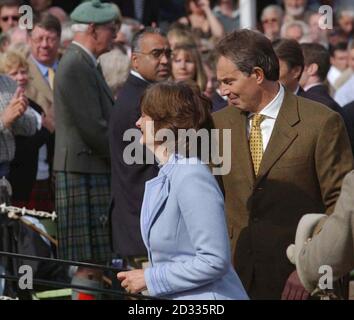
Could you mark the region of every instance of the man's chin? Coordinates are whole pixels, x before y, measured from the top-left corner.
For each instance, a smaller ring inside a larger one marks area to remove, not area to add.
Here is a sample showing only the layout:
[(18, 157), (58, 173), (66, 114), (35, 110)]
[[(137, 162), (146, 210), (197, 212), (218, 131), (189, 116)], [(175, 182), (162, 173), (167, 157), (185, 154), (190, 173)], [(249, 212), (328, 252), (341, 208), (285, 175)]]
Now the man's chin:
[(162, 74), (158, 74), (156, 78), (156, 81), (159, 82), (168, 80), (170, 76), (170, 74), (168, 73), (164, 74), (166, 73), (160, 73)]

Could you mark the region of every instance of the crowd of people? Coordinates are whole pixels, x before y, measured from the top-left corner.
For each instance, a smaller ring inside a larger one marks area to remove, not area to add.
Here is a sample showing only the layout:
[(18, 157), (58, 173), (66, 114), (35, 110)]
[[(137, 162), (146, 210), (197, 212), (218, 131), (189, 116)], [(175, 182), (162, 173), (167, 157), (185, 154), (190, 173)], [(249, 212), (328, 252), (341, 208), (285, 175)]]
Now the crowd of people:
[[(238, 1), (229, 0), (143, 1), (75, 1), (69, 6), (50, 0), (0, 0), (0, 177), (4, 177), (12, 184), (11, 205), (58, 213), (55, 254), (61, 259), (106, 264), (118, 261), (124, 270), (111, 279), (112, 286), (133, 294), (144, 292), (154, 296), (177, 299), (308, 299), (320, 276), (318, 269), (321, 263), (333, 265), (337, 273), (334, 294), (340, 298), (348, 298), (348, 279), (344, 276), (354, 268), (353, 257), (344, 261), (343, 256), (353, 255), (353, 209), (349, 185), (353, 185), (354, 123), (354, 4), (350, 1), (290, 0), (266, 1), (259, 12), (259, 20), (253, 31), (241, 28), (242, 9)], [(211, 171), (218, 164), (201, 162), (200, 149), (206, 146), (198, 144), (194, 155), (188, 142), (181, 146), (182, 130), (207, 131), (211, 136), (212, 129), (219, 129), (216, 139), (218, 155), (230, 155), (231, 167), (226, 174), (214, 177)], [(296, 258), (289, 260), (286, 252), (289, 245), (294, 242), (299, 220), (308, 213), (324, 213), (330, 216), (327, 221), (316, 224), (313, 241), (297, 245)], [(95, 288), (102, 288), (103, 272), (79, 266), (72, 275), (71, 284)], [(346, 223), (335, 254), (331, 251), (331, 259), (319, 259), (330, 244), (325, 235), (337, 236), (336, 216), (344, 216)], [(22, 29), (20, 7), (29, 3), (34, 12), (32, 29)], [(75, 290), (73, 299), (94, 299), (100, 296), (93, 291)], [(334, 14), (325, 20), (320, 5), (330, 5)], [(170, 139), (159, 139), (159, 131), (173, 133), (173, 148)], [(139, 132), (138, 145), (134, 144), (129, 132)], [(229, 130), (232, 136), (228, 146), (224, 133)], [(129, 161), (127, 154), (140, 161)]]

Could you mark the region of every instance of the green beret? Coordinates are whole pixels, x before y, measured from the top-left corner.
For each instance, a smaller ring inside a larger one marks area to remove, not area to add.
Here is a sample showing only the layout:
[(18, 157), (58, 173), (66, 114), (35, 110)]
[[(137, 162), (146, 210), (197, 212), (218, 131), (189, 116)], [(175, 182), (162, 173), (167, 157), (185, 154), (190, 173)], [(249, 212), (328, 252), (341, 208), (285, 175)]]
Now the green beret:
[(118, 6), (108, 3), (103, 3), (99, 0), (90, 0), (92, 1), (85, 2), (76, 7), (70, 16), (72, 20), (76, 23), (80, 23), (87, 24), (91, 23), (98, 24), (102, 24), (110, 22), (116, 20), (121, 20), (121, 15)]

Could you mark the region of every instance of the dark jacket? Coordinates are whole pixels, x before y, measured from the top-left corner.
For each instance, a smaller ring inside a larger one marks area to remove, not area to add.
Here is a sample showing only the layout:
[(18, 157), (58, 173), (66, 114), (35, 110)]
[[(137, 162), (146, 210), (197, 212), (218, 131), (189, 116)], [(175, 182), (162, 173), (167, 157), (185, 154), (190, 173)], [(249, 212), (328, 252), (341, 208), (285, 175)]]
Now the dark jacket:
[[(54, 134), (51, 134), (46, 128), (42, 127), (41, 129), (36, 131), (35, 135), (31, 136), (16, 136), (15, 141), (16, 145), (15, 156), (10, 165), (10, 169), (9, 180), (11, 184), (13, 193), (12, 198), (13, 201), (22, 201), (26, 202), (29, 200), (32, 189), (35, 182), (38, 166), (38, 157), (39, 149), (45, 144), (47, 147), (47, 158), (46, 160), (49, 165), (50, 173), (52, 172), (52, 167), (54, 152)], [(29, 105), (36, 111), (41, 114), (43, 113), (43, 109), (33, 101), (29, 99)]]
[(353, 154), (354, 156), (354, 101), (346, 105), (342, 108), (342, 114), (346, 125), (350, 140), (352, 148)]
[(341, 113), (341, 108), (336, 102), (329, 94), (326, 86), (321, 84), (311, 87), (308, 91), (304, 91), (300, 94), (297, 95), (299, 95), (314, 101), (319, 102), (325, 105), (334, 111)]
[(145, 187), (145, 182), (151, 179), (157, 175), (158, 169), (157, 165), (135, 164), (128, 165), (123, 158), (124, 149), (132, 142), (123, 140), (124, 133), (129, 129), (136, 128), (136, 122), (140, 116), (140, 98), (148, 85), (149, 83), (130, 74), (124, 85), (120, 92), (110, 119), (109, 128), (109, 138), (112, 169), (111, 191), (112, 193), (111, 214), (112, 242), (114, 252), (124, 257), (146, 255), (146, 249), (142, 240), (140, 229), (140, 213)]
[[(158, 23), (159, 17), (159, 0), (145, 0), (144, 2), (143, 17), (141, 23), (146, 26), (151, 26), (152, 22), (154, 22)], [(126, 1), (128, 0), (115, 0), (111, 2), (116, 3), (119, 7), (123, 16), (126, 17), (130, 17), (136, 19), (135, 10), (134, 0)]]
[(218, 111), (226, 107), (228, 104), (227, 100), (225, 100), (215, 91), (212, 96), (211, 98), (212, 104), (212, 110), (210, 111), (214, 112)]

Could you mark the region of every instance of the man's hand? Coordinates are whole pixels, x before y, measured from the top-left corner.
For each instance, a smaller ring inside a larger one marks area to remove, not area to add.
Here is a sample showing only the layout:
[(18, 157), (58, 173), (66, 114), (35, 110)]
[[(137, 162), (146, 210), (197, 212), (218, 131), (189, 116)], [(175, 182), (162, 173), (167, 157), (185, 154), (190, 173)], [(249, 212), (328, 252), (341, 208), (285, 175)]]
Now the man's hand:
[(198, 2), (198, 6), (206, 13), (210, 11), (211, 11), (210, 4), (209, 0), (199, 0)]
[(12, 99), (9, 104), (4, 110), (0, 117), (5, 127), (8, 128), (13, 124), (13, 122), (23, 115), (26, 110), (28, 105), (28, 101), (24, 94), (24, 90), (21, 88), (17, 88), (17, 89)]
[(53, 116), (42, 114), (42, 126), (47, 129), (50, 133), (53, 133), (55, 130), (55, 123), (53, 117)]
[(142, 269), (138, 269), (134, 270), (125, 272), (119, 272), (117, 275), (118, 280), (121, 281), (121, 285), (128, 293), (132, 293), (134, 294), (139, 293), (147, 289), (145, 280), (144, 275), (144, 270)]
[(309, 294), (305, 289), (301, 283), (296, 270), (292, 273), (291, 273), (285, 285), (282, 295), (282, 300), (307, 300), (309, 296)]

